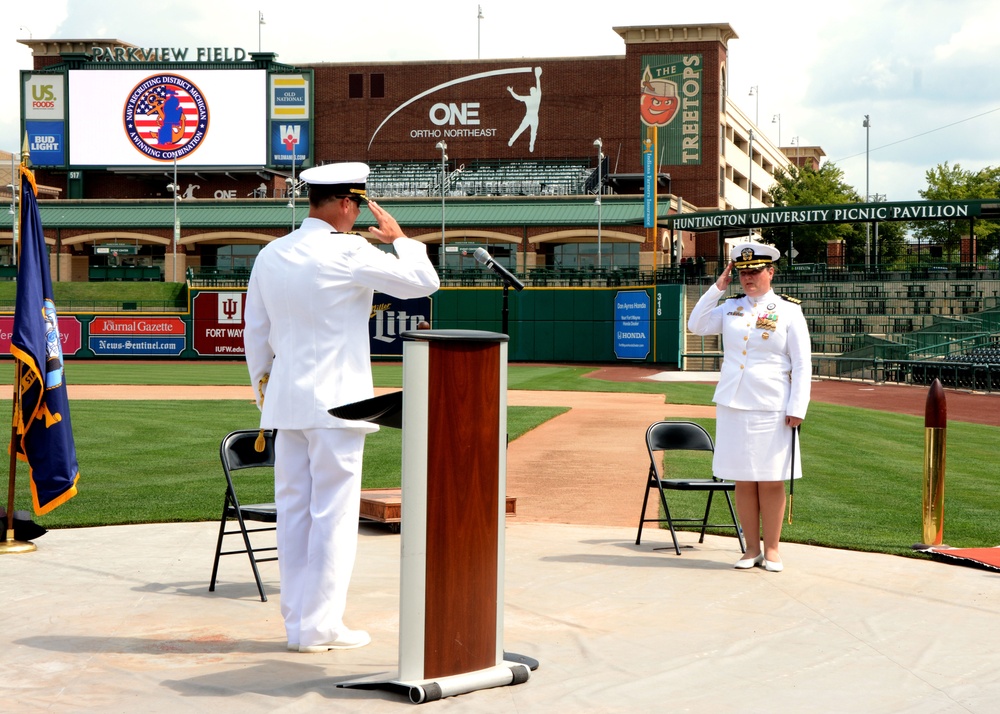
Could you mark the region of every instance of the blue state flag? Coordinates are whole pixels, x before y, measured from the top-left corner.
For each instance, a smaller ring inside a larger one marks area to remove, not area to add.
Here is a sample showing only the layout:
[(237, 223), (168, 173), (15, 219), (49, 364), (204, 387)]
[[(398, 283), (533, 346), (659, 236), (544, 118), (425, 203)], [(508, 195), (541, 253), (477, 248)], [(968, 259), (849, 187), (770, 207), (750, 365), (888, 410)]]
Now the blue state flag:
[(15, 380), (14, 447), (18, 458), (29, 463), (32, 495), (35, 513), (42, 516), (76, 495), (79, 473), (64, 375), (62, 352), (48, 259), (37, 201), (35, 181), (32, 172), (21, 166), (21, 185), (20, 246), (14, 322), (10, 350), (15, 358)]

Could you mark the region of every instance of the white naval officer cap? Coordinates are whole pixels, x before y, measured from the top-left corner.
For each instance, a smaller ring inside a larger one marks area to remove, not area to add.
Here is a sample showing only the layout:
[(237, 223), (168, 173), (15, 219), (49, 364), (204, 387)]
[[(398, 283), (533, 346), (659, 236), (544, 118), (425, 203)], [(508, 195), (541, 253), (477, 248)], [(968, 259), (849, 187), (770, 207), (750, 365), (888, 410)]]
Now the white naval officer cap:
[(752, 243), (748, 242), (734, 246), (731, 253), (731, 258), (736, 269), (750, 269), (770, 266), (780, 258), (780, 252), (772, 246), (759, 243)]
[(327, 195), (356, 195), (366, 200), (366, 183), (370, 170), (367, 164), (359, 162), (344, 162), (323, 165), (307, 169), (301, 172), (300, 178), (311, 186), (322, 186)]

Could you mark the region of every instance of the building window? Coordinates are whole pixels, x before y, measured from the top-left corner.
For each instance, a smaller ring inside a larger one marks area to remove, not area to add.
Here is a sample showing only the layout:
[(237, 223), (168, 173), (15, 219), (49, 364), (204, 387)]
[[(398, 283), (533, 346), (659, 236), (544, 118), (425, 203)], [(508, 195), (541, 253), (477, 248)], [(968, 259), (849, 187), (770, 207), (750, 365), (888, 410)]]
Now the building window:
[[(252, 268), (255, 258), (263, 246), (256, 244), (236, 244), (234, 245), (222, 245), (217, 247), (215, 255), (215, 268), (223, 272), (248, 271)], [(206, 251), (202, 261), (207, 267), (211, 267), (211, 260), (208, 255), (210, 246), (205, 246)]]
[(364, 75), (353, 73), (349, 75), (349, 98), (363, 98), (364, 96), (363, 88), (364, 82)]
[(370, 98), (384, 98), (385, 94), (385, 79), (383, 73), (374, 73), (370, 75)]
[[(549, 267), (566, 267), (570, 268), (597, 267), (597, 243), (565, 243), (554, 245)], [(604, 268), (619, 267), (637, 267), (639, 263), (640, 244), (630, 242), (612, 243), (606, 242), (601, 244), (601, 263)]]

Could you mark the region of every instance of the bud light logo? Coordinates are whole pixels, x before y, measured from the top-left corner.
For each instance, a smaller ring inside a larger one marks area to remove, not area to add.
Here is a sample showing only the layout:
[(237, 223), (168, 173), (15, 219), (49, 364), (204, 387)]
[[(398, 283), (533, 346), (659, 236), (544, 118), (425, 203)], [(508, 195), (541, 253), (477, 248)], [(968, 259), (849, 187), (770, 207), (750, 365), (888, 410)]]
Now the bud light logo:
[(207, 102), (198, 87), (179, 75), (164, 74), (149, 77), (138, 84), (130, 94), (124, 108), (124, 127), (133, 146), (141, 153), (151, 159), (162, 161), (171, 161), (184, 157), (196, 150), (207, 134), (209, 123), (209, 111)]

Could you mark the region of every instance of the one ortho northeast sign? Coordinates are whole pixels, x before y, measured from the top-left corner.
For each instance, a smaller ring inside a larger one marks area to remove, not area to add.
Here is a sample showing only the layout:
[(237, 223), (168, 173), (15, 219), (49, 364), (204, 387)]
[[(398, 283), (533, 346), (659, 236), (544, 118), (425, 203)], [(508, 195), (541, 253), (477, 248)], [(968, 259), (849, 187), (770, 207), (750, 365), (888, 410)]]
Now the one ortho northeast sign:
[(676, 214), (661, 219), (659, 225), (666, 228), (695, 232), (706, 232), (732, 229), (840, 223), (938, 220), (1000, 220), (1000, 201), (993, 199), (969, 200), (857, 203), (811, 206), (801, 206)]
[(617, 359), (645, 359), (650, 352), (650, 320), (651, 304), (649, 295), (644, 289), (635, 291), (620, 291), (615, 294), (614, 315), (614, 350)]

